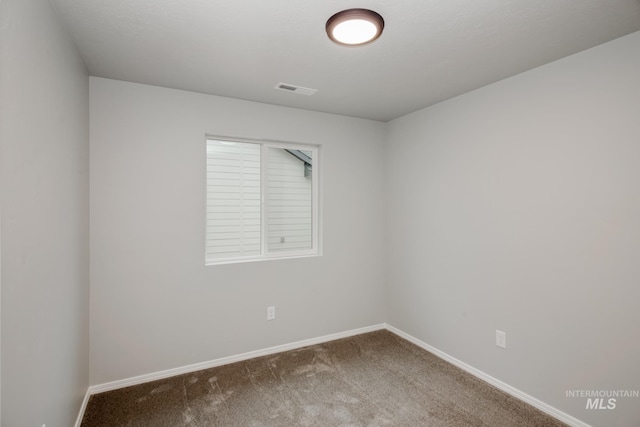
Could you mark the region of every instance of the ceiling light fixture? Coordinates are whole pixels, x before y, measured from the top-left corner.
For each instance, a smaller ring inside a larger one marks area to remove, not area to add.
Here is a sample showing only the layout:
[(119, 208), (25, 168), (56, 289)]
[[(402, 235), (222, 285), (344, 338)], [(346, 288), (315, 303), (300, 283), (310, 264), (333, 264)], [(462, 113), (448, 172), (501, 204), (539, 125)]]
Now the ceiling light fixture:
[(357, 46), (372, 42), (380, 36), (384, 27), (384, 19), (377, 13), (367, 9), (348, 9), (335, 14), (326, 22), (326, 31), (330, 39), (339, 44), (351, 46)]

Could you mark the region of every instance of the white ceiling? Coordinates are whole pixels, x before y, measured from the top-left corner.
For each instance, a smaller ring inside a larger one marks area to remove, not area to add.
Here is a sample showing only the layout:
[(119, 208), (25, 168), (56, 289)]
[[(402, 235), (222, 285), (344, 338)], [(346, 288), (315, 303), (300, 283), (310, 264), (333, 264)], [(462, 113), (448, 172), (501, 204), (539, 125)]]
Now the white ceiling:
[[(359, 2), (343, 0), (52, 0), (75, 41), (91, 75), (96, 76), (358, 117), (386, 121), (507, 77), (636, 31), (640, 30), (640, 0), (363, 0)], [(354, 7), (370, 8), (385, 18), (385, 31), (377, 41), (362, 47), (345, 47), (334, 44), (327, 38), (324, 27), (327, 19), (337, 11)], [(314, 96), (303, 96), (272, 89), (280, 82), (319, 89)]]

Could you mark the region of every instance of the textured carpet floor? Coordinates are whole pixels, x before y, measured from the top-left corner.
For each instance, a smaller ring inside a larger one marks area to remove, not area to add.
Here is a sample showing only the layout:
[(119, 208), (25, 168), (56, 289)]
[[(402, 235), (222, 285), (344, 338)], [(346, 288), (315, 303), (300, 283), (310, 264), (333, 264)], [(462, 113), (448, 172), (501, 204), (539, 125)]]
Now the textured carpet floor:
[(94, 395), (90, 398), (81, 427), (204, 426), (279, 426), (408, 426), (468, 426), (507, 427), (526, 426), (549, 427), (566, 425), (508, 395), (387, 331), (379, 331), (322, 344)]

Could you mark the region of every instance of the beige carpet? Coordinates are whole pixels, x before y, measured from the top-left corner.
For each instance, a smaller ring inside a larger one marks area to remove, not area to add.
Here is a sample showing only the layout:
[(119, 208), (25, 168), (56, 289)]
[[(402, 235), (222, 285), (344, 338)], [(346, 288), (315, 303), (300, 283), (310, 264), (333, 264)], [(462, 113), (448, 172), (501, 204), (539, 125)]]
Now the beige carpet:
[(533, 426), (548, 427), (565, 425), (530, 406), (502, 392), (414, 345), (387, 331), (380, 331), (188, 374), (91, 396), (81, 427), (203, 426), (316, 426), (320, 427), (343, 426), (476, 426), (499, 427)]

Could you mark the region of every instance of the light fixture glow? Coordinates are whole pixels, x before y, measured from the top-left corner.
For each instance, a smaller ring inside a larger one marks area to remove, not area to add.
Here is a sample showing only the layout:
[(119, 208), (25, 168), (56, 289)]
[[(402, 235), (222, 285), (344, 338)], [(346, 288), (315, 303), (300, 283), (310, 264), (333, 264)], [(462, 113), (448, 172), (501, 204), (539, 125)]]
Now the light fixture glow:
[(326, 22), (326, 30), (330, 39), (337, 43), (345, 45), (354, 46), (365, 44), (377, 39), (381, 34), (384, 27), (384, 20), (378, 13), (365, 9), (349, 9), (335, 14)]

